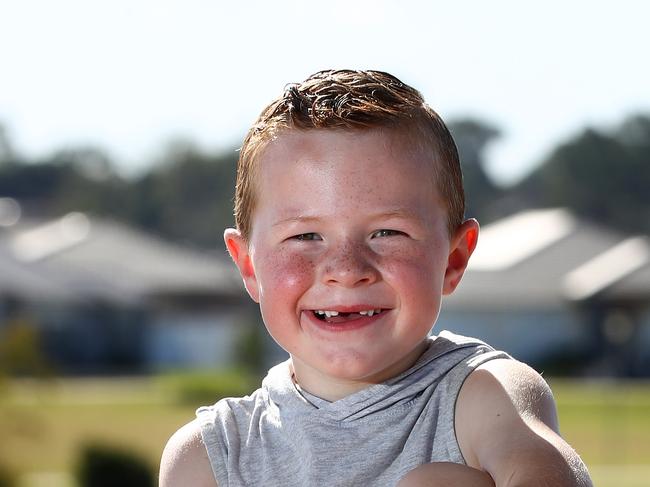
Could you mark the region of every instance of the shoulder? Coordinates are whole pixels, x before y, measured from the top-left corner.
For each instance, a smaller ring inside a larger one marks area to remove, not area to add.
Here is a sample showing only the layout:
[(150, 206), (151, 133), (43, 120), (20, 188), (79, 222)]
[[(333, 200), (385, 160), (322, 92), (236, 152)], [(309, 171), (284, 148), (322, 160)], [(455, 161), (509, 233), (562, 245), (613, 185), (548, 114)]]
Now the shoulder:
[(194, 420), (181, 428), (169, 439), (162, 454), (159, 483), (160, 487), (180, 487), (190, 485), (198, 487), (217, 487), (204, 443), (201, 436), (201, 430), (198, 421)]
[(469, 413), (473, 416), (477, 414), (486, 415), (497, 418), (504, 414), (508, 417), (509, 413), (516, 414), (517, 418), (524, 422), (537, 421), (544, 423), (547, 427), (556, 432), (558, 431), (558, 422), (555, 404), (551, 389), (541, 375), (529, 366), (516, 360), (510, 359), (494, 359), (480, 365), (468, 376), (460, 390), (456, 414)]
[(555, 486), (590, 486), (591, 482), (585, 467), (577, 454), (560, 436), (555, 403), (550, 387), (539, 374), (530, 367), (516, 360), (496, 359), (478, 366), (467, 378), (460, 391), (456, 405), (455, 425), (459, 445), (468, 465), (489, 472), (497, 485), (503, 485), (508, 478), (514, 485), (532, 478), (545, 478)]

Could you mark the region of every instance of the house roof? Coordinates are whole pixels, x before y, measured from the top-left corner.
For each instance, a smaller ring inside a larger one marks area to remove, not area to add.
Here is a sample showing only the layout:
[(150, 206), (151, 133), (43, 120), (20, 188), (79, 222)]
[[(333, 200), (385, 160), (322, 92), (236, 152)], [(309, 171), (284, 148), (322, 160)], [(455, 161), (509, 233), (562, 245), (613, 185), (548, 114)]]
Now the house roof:
[(587, 261), (566, 275), (563, 282), (565, 294), (568, 298), (576, 301), (591, 298), (602, 292), (607, 292), (611, 294), (612, 286), (629, 287), (635, 273), (650, 264), (650, 248), (647, 237), (632, 237), (626, 239)]
[(16, 260), (4, 245), (0, 245), (0, 295), (16, 297), (29, 297), (31, 301), (50, 301), (54, 300), (59, 301), (75, 301), (74, 293), (70, 289), (63, 288), (48, 275), (41, 270), (27, 266)]
[(445, 307), (452, 309), (549, 309), (565, 307), (567, 302), (577, 302), (589, 299), (610, 299), (623, 296), (650, 297), (650, 249), (647, 238), (634, 238), (579, 220), (563, 208), (525, 211), (486, 226), (481, 231), (476, 251), (459, 288), (445, 300)]
[(211, 294), (224, 296), (238, 296), (242, 294), (242, 286), (232, 266), (222, 259), (206, 253), (171, 244), (161, 239), (113, 221), (90, 217), (81, 213), (71, 213), (61, 218), (32, 225), (27, 225), (12, 231), (6, 240), (6, 244), (17, 261), (40, 270), (56, 278), (57, 282), (83, 296), (125, 302), (137, 301), (147, 297), (169, 294)]
[[(237, 298), (243, 294), (241, 281), (233, 266), (224, 258), (179, 246), (114, 221), (95, 218), (79, 213), (72, 213), (61, 218), (44, 222), (24, 222), (0, 233), (0, 294), (16, 295), (31, 299), (62, 300), (90, 298), (129, 303), (159, 296), (216, 296)], [(458, 310), (523, 309), (555, 309), (565, 307), (566, 303), (595, 299), (625, 301), (633, 300), (650, 303), (650, 243), (648, 237), (631, 237), (579, 220), (562, 208), (522, 212), (484, 227), (481, 232), (477, 248), (461, 284), (454, 294), (445, 298), (445, 308)]]
[(613, 301), (635, 301), (641, 303), (645, 303), (646, 306), (650, 305), (650, 264), (646, 263), (644, 266), (631, 273), (626, 278), (614, 283), (602, 292), (602, 296), (606, 299)]

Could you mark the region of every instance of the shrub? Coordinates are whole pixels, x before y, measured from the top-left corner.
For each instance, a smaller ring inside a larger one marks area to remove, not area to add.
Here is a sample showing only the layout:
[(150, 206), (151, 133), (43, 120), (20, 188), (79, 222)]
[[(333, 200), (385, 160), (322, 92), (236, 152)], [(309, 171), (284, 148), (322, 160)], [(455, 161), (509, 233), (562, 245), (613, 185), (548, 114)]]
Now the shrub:
[(77, 480), (80, 487), (154, 487), (154, 474), (149, 464), (138, 455), (130, 451), (116, 447), (97, 443), (86, 444), (82, 449), (76, 471)]
[(0, 326), (0, 371), (7, 375), (23, 375), (41, 377), (47, 377), (52, 375), (52, 369), (45, 355), (42, 350), (40, 333), (34, 322), (27, 319), (19, 318), (9, 320)]
[(15, 477), (12, 471), (8, 469), (4, 464), (0, 464), (0, 487), (13, 487), (18, 484), (16, 484)]

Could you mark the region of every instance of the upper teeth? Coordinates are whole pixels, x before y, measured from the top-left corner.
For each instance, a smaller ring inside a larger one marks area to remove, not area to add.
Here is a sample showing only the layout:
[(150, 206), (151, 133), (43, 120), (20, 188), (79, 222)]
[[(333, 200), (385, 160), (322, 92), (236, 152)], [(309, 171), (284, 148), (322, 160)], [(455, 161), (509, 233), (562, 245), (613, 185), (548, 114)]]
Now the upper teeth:
[(364, 315), (373, 316), (373, 314), (379, 314), (381, 311), (381, 309), (374, 309), (376, 310), (361, 311), (358, 313)]
[[(321, 310), (316, 310), (315, 313), (319, 315), (324, 315), (329, 318), (330, 317), (339, 315), (339, 311)], [(381, 309), (374, 309), (372, 310), (367, 310), (359, 311), (358, 313), (362, 315), (365, 315), (372, 316), (375, 314), (379, 314), (381, 311)]]

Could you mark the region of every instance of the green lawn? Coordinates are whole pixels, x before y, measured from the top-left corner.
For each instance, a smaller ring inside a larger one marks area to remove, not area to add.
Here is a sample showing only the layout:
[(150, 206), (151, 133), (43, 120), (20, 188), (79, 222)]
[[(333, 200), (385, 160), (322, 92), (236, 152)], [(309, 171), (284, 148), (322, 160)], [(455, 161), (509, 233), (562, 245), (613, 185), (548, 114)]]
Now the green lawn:
[[(166, 440), (180, 426), (193, 418), (195, 407), (177, 404), (161, 392), (154, 382), (146, 379), (124, 380), (103, 379), (92, 381), (66, 381), (43, 385), (22, 383), (14, 384), (0, 401), (0, 462), (19, 474), (69, 472), (73, 469), (81, 444), (90, 441), (99, 441), (127, 448), (147, 459), (153, 468), (157, 468), (159, 458)], [(53, 485), (53, 481), (44, 481), (42, 485)], [(34, 478), (49, 478), (42, 475)]]
[[(100, 380), (68, 380), (44, 384), (24, 382), (9, 383), (0, 399), (0, 462), (22, 475), (22, 486), (49, 485), (71, 485), (66, 475), (73, 467), (80, 445), (87, 440), (100, 440), (127, 447), (141, 454), (156, 468), (162, 448), (173, 431), (193, 417), (194, 405), (180, 405), (154, 381), (147, 379), (104, 379)], [(562, 434), (576, 448), (590, 468), (596, 485), (600, 487), (635, 487), (647, 484), (650, 471), (650, 383), (592, 383), (551, 380), (559, 410)]]
[(595, 485), (599, 487), (647, 487), (650, 476), (650, 387), (649, 382), (585, 382), (550, 380), (558, 406), (561, 430), (564, 437), (580, 454), (589, 467)]

